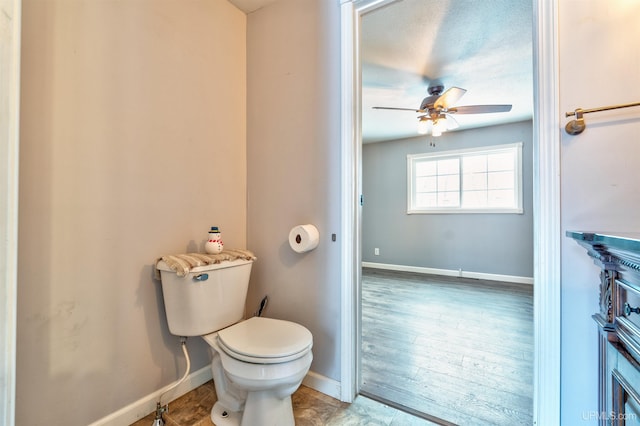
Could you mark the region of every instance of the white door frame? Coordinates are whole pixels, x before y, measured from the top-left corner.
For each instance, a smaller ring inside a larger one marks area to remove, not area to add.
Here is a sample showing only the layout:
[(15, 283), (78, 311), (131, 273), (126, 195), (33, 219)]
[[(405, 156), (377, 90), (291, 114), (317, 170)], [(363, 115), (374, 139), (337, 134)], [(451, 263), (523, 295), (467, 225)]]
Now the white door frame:
[(0, 414), (0, 426), (13, 426), (15, 422), (16, 350), (17, 271), (18, 186), (19, 138), (20, 54), (21, 14), (21, 0), (0, 0), (0, 84), (0, 240), (0, 349)]
[[(560, 214), (560, 120), (558, 100), (557, 15), (557, 0), (533, 0), (534, 28), (534, 183), (534, 343), (534, 425), (560, 425)], [(361, 209), (360, 205), (361, 183), (361, 92), (359, 42), (361, 16), (367, 12), (397, 0), (341, 0), (342, 72), (342, 234), (342, 238), (341, 365), (341, 400), (352, 402), (359, 390), (361, 325), (359, 300), (361, 277)]]

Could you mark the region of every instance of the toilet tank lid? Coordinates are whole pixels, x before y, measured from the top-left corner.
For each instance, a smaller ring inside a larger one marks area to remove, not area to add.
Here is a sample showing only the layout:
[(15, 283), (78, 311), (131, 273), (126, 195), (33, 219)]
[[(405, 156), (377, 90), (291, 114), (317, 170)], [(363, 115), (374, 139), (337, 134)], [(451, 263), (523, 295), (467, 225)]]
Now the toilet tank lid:
[[(220, 263), (203, 265), (189, 268), (185, 273), (197, 273), (205, 271), (209, 271), (231, 267), (254, 262), (251, 260), (238, 259), (238, 260), (225, 261)], [(156, 264), (156, 269), (159, 271), (163, 271), (177, 273), (181, 276), (187, 275), (179, 273), (180, 271), (167, 264), (165, 261), (161, 260)]]
[(255, 261), (256, 257), (251, 251), (243, 249), (230, 249), (217, 254), (191, 253), (172, 255), (166, 255), (156, 260), (155, 265), (155, 269), (159, 271), (168, 271), (176, 272), (178, 276), (184, 276), (191, 272), (200, 272), (205, 270), (209, 270), (234, 266)]
[(272, 358), (289, 356), (306, 350), (312, 346), (312, 335), (310, 331), (301, 325), (293, 322), (263, 317), (253, 317), (218, 332), (218, 338), (226, 347), (236, 353), (257, 358)]

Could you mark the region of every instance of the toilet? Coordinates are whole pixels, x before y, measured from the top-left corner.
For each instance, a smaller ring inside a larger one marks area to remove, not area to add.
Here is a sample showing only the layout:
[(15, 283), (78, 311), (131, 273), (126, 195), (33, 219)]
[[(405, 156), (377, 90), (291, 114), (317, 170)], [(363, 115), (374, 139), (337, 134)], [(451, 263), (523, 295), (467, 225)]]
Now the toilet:
[(193, 268), (181, 277), (162, 260), (155, 265), (160, 273), (166, 314), (170, 332), (177, 336), (200, 336), (210, 345), (212, 357), (211, 369), (218, 400), (211, 410), (211, 419), (216, 426), (295, 426), (291, 396), (301, 384), (310, 367), (312, 359), (312, 335), (306, 328), (293, 322), (256, 316), (243, 320), (245, 303), (253, 260), (237, 259)]

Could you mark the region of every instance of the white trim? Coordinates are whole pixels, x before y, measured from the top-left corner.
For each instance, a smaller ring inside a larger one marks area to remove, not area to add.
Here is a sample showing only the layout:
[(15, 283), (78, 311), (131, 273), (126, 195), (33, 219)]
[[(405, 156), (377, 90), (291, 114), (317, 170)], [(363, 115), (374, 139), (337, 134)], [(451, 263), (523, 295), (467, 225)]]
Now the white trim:
[[(352, 261), (355, 256), (355, 231), (354, 226), (357, 221), (355, 217), (356, 194), (355, 187), (352, 183), (356, 180), (352, 174), (354, 161), (353, 144), (342, 143), (342, 227), (342, 263), (340, 269), (341, 292), (340, 321), (340, 380), (342, 387), (340, 394), (340, 400), (353, 403), (356, 393), (357, 380), (354, 375), (353, 360), (358, 358), (353, 342), (353, 329), (355, 325), (355, 319), (353, 313), (353, 288), (355, 268)], [(342, 110), (342, 140), (353, 140), (354, 116), (354, 97), (348, 88), (352, 85), (351, 81), (355, 79), (353, 43), (350, 41), (353, 33), (353, 5), (349, 2), (341, 4), (342, 35), (341, 54), (342, 68), (341, 72), (342, 84), (341, 96)]]
[(341, 399), (341, 383), (334, 380), (319, 374), (312, 371), (309, 371), (303, 380), (302, 384), (317, 391), (336, 399)]
[[(534, 8), (534, 164), (534, 330), (535, 346), (534, 369), (534, 425), (551, 426), (560, 424), (560, 236), (560, 206), (559, 135), (558, 78), (557, 37), (557, 0), (534, 0)], [(359, 66), (359, 34), (358, 27), (362, 14), (376, 7), (388, 4), (395, 0), (342, 0), (342, 154), (349, 156), (342, 161), (343, 218), (342, 311), (341, 340), (342, 347), (341, 368), (342, 391), (343, 399), (353, 389), (358, 390), (359, 358), (357, 350), (360, 343), (360, 319), (357, 304), (360, 284), (356, 272), (359, 268), (361, 252), (359, 237), (360, 228), (358, 202), (353, 195), (360, 187), (360, 160), (358, 149), (361, 144), (359, 115), (360, 101), (359, 75), (354, 72)]]
[[(172, 386), (172, 383), (126, 406), (121, 409), (98, 420), (88, 426), (112, 426), (129, 425), (145, 417), (156, 410), (156, 404), (160, 395), (161, 395)], [(212, 379), (211, 365), (209, 364), (204, 367), (190, 374), (186, 380), (168, 394), (172, 398), (169, 404), (178, 398), (204, 384)], [(339, 400), (341, 393), (341, 388), (340, 383), (336, 381), (311, 371), (309, 371), (303, 380), (302, 384), (315, 390)], [(168, 402), (163, 400), (163, 404)]]
[(0, 75), (2, 79), (0, 83), (0, 190), (1, 197), (0, 204), (0, 253), (0, 348), (0, 422), (1, 426), (14, 426), (15, 419), (16, 373), (17, 284), (18, 210), (19, 148), (20, 72), (21, 18), (21, 0), (3, 0), (0, 4), (1, 15), (0, 31), (2, 35), (0, 41)]
[(341, 333), (340, 342), (341, 384), (340, 401), (353, 402), (358, 391), (358, 368), (354, 368), (354, 364), (359, 358), (359, 339), (353, 337), (359, 335), (358, 320), (356, 309), (357, 266), (358, 262), (352, 261), (358, 257), (357, 251), (359, 235), (357, 226), (358, 222), (358, 213), (356, 208), (359, 196), (357, 170), (358, 157), (356, 144), (343, 142), (357, 140), (358, 123), (356, 101), (358, 95), (359, 77), (356, 52), (357, 46), (355, 39), (357, 17), (352, 2), (341, 3), (341, 68), (342, 142), (342, 162), (341, 166), (342, 186), (342, 220), (341, 229), (342, 233), (341, 298)]
[(560, 424), (561, 398), (560, 368), (561, 348), (561, 279), (560, 266), (561, 257), (560, 240), (561, 236), (560, 175), (560, 116), (558, 101), (558, 27), (557, 16), (558, 0), (539, 0), (534, 5), (534, 53), (534, 138), (535, 143), (534, 154), (534, 278), (536, 283), (534, 289), (534, 425), (544, 426)]
[(424, 274), (467, 278), (506, 282), (533, 285), (534, 281), (533, 277), (518, 276), (478, 272), (460, 270), (441, 269), (435, 268), (411, 266), (407, 265), (389, 264), (370, 262), (362, 262), (362, 267), (374, 268), (376, 269), (409, 272)]
[[(160, 396), (174, 384), (170, 384), (154, 392), (91, 424), (88, 426), (114, 426), (129, 425), (145, 417), (156, 410), (156, 404)], [(206, 366), (192, 373), (177, 387), (168, 394), (172, 401), (200, 386), (212, 379), (211, 365), (207, 364)], [(167, 402), (163, 400), (163, 404)]]

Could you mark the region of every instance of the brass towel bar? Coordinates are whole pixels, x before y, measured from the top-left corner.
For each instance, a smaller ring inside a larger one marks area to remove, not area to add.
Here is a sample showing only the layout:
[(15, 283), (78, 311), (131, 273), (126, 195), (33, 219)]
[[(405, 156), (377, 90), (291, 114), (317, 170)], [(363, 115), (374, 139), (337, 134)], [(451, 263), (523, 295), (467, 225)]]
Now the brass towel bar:
[(566, 117), (575, 116), (576, 118), (566, 124), (565, 129), (568, 134), (575, 135), (582, 133), (586, 127), (586, 124), (584, 120), (583, 115), (584, 114), (609, 110), (625, 108), (629, 107), (640, 106), (640, 102), (636, 102), (634, 103), (624, 104), (588, 109), (583, 109), (579, 108), (574, 111), (566, 113)]

